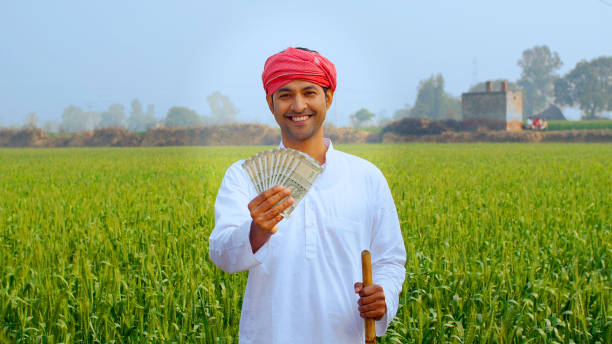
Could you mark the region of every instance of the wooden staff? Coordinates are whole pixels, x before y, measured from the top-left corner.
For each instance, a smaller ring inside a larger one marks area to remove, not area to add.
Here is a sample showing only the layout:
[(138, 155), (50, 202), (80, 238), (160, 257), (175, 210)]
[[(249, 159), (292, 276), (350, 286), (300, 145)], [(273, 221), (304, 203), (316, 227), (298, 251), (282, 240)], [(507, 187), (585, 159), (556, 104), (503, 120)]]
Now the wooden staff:
[[(361, 254), (362, 262), (363, 287), (365, 287), (372, 284), (372, 273), (371, 258), (369, 250), (363, 250)], [(374, 319), (370, 318), (365, 319), (365, 344), (376, 344), (375, 324)]]

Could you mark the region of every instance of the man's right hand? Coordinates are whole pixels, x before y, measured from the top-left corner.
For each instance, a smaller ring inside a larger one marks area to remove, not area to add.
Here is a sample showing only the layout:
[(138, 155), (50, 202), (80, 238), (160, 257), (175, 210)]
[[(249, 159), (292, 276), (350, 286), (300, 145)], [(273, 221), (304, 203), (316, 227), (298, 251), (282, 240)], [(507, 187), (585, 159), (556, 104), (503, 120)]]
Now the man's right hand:
[(263, 192), (252, 200), (248, 205), (252, 219), (249, 237), (253, 253), (255, 253), (278, 229), (277, 224), (284, 218), (280, 213), (292, 205), (294, 201), (293, 197), (289, 197), (284, 201), (280, 203), (278, 202), (290, 194), (290, 190), (281, 186), (275, 186)]

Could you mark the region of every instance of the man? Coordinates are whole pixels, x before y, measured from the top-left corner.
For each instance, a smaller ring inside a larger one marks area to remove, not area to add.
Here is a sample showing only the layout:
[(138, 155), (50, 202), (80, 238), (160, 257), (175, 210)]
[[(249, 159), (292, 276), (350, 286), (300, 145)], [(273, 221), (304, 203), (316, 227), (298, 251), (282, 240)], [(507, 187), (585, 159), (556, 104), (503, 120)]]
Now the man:
[[(289, 189), (277, 186), (258, 195), (240, 161), (232, 165), (226, 172), (216, 200), (215, 209), (216, 225), (210, 237), (210, 258), (219, 267), (229, 273), (250, 270), (242, 307), (239, 336), (241, 343), (364, 343), (364, 318), (374, 318), (377, 336), (383, 335), (397, 311), (400, 291), (405, 277), (405, 251), (397, 214), (389, 188), (383, 175), (374, 165), (360, 158), (335, 150), (330, 140), (323, 137), (323, 124), (327, 111), (331, 106), (336, 85), (336, 72), (333, 64), (317, 52), (302, 48), (289, 48), (268, 58), (264, 67), (262, 79), (269, 107), (281, 129), (282, 146), (307, 153), (322, 165), (323, 171), (287, 220), (279, 214), (294, 202), (289, 195)], [(361, 283), (361, 252), (368, 248), (372, 254), (373, 284), (364, 288)]]

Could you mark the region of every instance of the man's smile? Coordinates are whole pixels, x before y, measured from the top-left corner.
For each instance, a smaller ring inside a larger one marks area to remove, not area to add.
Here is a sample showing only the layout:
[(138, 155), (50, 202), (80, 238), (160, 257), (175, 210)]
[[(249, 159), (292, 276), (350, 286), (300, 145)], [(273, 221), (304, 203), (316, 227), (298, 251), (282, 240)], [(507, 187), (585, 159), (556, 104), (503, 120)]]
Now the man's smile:
[(311, 117), (314, 115), (312, 114), (301, 114), (297, 115), (293, 115), (285, 116), (293, 122), (296, 123), (300, 124), (306, 121)]

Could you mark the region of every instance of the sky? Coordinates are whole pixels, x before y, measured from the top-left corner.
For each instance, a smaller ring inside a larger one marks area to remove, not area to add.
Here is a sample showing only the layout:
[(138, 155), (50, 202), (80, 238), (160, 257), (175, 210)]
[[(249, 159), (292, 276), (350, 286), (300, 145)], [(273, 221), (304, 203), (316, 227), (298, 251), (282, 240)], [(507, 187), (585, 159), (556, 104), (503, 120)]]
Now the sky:
[[(519, 80), (521, 71), (517, 63), (523, 51), (538, 45), (547, 45), (559, 55), (564, 64), (558, 73), (565, 74), (580, 61), (612, 55), (612, 0), (418, 1), (146, 1), (0, 1), (0, 125), (22, 124), (28, 113), (35, 112), (40, 119), (39, 125), (48, 120), (60, 121), (63, 109), (72, 104), (91, 111), (104, 111), (113, 103), (123, 104), (128, 112), (132, 99), (138, 98), (144, 107), (153, 103), (156, 117), (163, 118), (171, 106), (186, 106), (203, 115), (211, 113), (205, 98), (216, 90), (229, 97), (239, 111), (237, 120), (273, 124), (261, 82), (261, 73), (267, 57), (290, 46), (301, 46), (319, 51), (335, 64), (338, 74), (338, 86), (327, 119), (337, 125), (347, 125), (350, 114), (364, 107), (381, 116), (391, 117), (395, 110), (414, 103), (419, 82), (439, 72), (444, 76), (446, 92), (458, 97), (476, 82), (495, 79)], [(565, 114), (576, 119), (580, 112), (570, 109)]]

